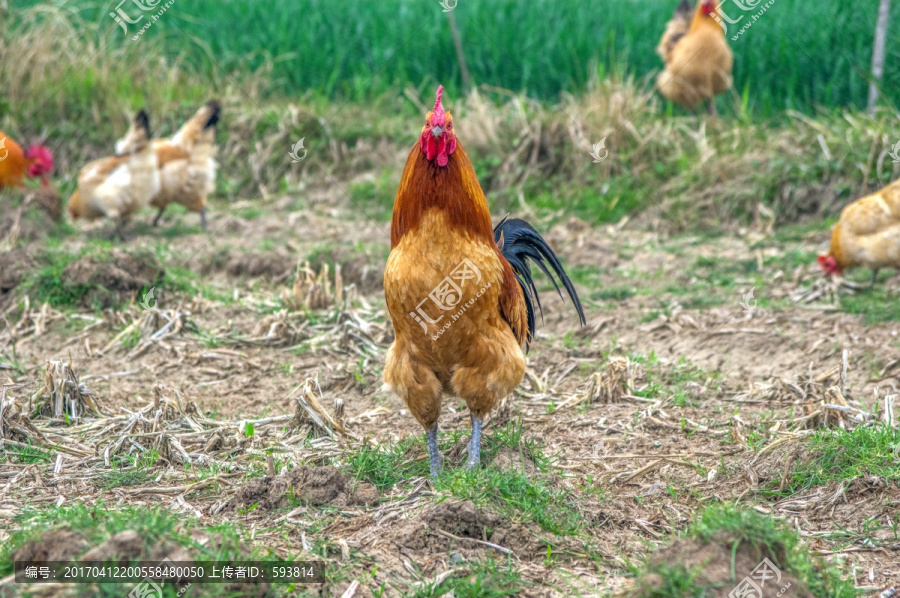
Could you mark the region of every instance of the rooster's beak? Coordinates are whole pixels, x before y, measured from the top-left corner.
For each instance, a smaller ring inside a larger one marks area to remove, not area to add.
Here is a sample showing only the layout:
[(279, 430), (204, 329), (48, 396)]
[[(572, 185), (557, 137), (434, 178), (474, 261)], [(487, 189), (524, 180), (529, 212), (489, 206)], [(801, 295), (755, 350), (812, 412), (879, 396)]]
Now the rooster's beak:
[(434, 137), (439, 138), (441, 137), (444, 131), (443, 130), (440, 126), (436, 126), (431, 129), (431, 131)]

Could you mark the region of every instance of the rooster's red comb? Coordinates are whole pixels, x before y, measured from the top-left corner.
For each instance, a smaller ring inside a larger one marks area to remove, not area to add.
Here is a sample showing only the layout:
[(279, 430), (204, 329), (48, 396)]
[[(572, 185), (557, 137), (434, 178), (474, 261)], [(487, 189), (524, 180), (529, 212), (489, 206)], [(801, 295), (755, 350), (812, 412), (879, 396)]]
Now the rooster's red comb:
[(443, 86), (439, 84), (436, 94), (436, 99), (433, 111), (432, 122), (435, 124), (440, 124), (444, 122), (446, 112), (442, 104), (442, 98)]

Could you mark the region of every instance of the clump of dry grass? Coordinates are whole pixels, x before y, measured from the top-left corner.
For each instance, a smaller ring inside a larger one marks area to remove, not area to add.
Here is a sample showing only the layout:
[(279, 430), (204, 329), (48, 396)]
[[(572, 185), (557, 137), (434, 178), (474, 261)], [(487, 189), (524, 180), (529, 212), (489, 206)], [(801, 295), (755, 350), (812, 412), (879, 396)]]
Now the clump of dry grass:
[(18, 402), (9, 392), (13, 385), (0, 382), (0, 439), (17, 441), (27, 443), (42, 439), (43, 437), (39, 430), (33, 425), (28, 415), (23, 412)]
[(304, 262), (297, 270), (291, 290), (282, 290), (282, 301), (293, 310), (318, 310), (334, 308), (341, 310), (345, 309), (348, 301), (343, 282), (340, 265), (335, 265), (333, 278), (330, 274), (328, 264), (323, 264), (318, 274), (313, 271), (308, 262)]
[(21, 220), (24, 209), (24, 206), (17, 208), (13, 217), (11, 225), (1, 240), (0, 238), (0, 253), (9, 251), (16, 247), (20, 232), (21, 232)]
[[(887, 159), (895, 141), (887, 136), (893, 116), (884, 110), (871, 119), (849, 112), (839, 115), (823, 113), (815, 118), (791, 111), (782, 122), (711, 118), (704, 116), (662, 116), (661, 105), (651, 86), (641, 80), (612, 78), (592, 83), (585, 95), (566, 95), (558, 105), (550, 106), (511, 94), (499, 102), (488, 100), (483, 91), (473, 90), (457, 110), (459, 134), (476, 157), (503, 156), (498, 165), (481, 180), (487, 188), (519, 196), (520, 208), (527, 208), (525, 197), (544, 190), (541, 184), (548, 177), (559, 177), (568, 182), (552, 191), (558, 204), (586, 212), (585, 193), (596, 194), (598, 207), (625, 202), (647, 211), (643, 223), (672, 230), (751, 224), (768, 233), (774, 226), (821, 214), (833, 215), (851, 197), (879, 188), (900, 173)], [(591, 149), (602, 140), (602, 162), (593, 164)], [(614, 184), (621, 176), (624, 189)]]
[(622, 402), (627, 397), (633, 397), (632, 393), (636, 386), (635, 377), (639, 366), (626, 357), (620, 356), (612, 356), (601, 370), (591, 375), (583, 388), (558, 406), (558, 408), (575, 406), (582, 403), (602, 403), (606, 404)]

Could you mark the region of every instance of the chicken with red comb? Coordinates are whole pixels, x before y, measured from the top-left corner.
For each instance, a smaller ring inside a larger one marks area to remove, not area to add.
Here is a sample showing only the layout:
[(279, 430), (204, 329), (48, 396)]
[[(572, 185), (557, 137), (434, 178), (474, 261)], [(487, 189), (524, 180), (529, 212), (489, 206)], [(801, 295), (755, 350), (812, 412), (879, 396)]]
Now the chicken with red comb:
[(28, 169), (28, 176), (32, 178), (40, 178), (45, 186), (50, 185), (46, 175), (52, 171), (54, 164), (54, 159), (51, 150), (42, 144), (33, 144), (27, 150), (25, 156), (30, 162)]
[(699, 0), (689, 25), (686, 28), (686, 6), (680, 4), (657, 49), (666, 66), (657, 81), (657, 87), (663, 96), (692, 111), (705, 102), (711, 113), (715, 114), (716, 110), (714, 98), (732, 87), (733, 54), (726, 39), (716, 2), (712, 0)]
[(847, 268), (864, 267), (872, 270), (872, 282), (874, 286), (879, 268), (900, 268), (900, 179), (875, 193), (856, 200), (845, 207), (842, 211), (838, 222), (833, 229), (828, 254), (818, 256), (818, 263), (826, 275), (841, 275)]
[(36, 144), (29, 147), (27, 152), (22, 150), (21, 146), (2, 132), (0, 132), (0, 190), (7, 187), (24, 188), (25, 178), (41, 178), (45, 186), (50, 186), (46, 175), (52, 171), (54, 162), (52, 152), (42, 144)]
[(440, 474), (442, 459), (437, 442), (437, 426), (445, 394), (464, 400), (471, 414), (472, 434), (468, 449), (467, 467), (479, 466), (482, 423), (493, 407), (520, 384), (526, 368), (524, 351), (533, 340), (540, 303), (529, 263), (533, 263), (555, 283), (566, 289), (583, 325), (585, 316), (575, 290), (552, 249), (532, 226), (520, 219), (505, 219), (493, 228), (488, 204), (471, 162), (455, 134), (452, 116), (442, 105), (442, 87), (438, 87), (434, 109), (428, 113), (419, 140), (410, 151), (395, 200), (391, 226), (391, 251), (385, 269), (384, 290), (396, 337), (385, 358), (384, 381), (407, 405), (411, 414), (424, 427), (432, 476)]
[(442, 100), (443, 86), (439, 86), (436, 95), (434, 109), (426, 115), (426, 124), (420, 139), (420, 148), (429, 161), (436, 159), (438, 166), (446, 166), (449, 160), (449, 156), (455, 151), (457, 142), (453, 130), (452, 119), (443, 107)]

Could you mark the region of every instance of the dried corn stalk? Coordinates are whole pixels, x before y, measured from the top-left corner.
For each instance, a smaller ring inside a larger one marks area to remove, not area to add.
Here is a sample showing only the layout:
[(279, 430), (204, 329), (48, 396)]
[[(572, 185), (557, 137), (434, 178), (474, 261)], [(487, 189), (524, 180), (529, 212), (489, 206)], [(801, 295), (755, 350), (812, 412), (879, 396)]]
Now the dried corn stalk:
[(570, 407), (585, 402), (615, 403), (621, 401), (623, 397), (630, 394), (631, 389), (635, 387), (634, 375), (635, 365), (626, 357), (616, 356), (609, 359), (602, 371), (594, 373), (589, 379), (585, 389), (574, 395), (559, 405), (558, 409), (568, 406)]
[(80, 383), (77, 375), (72, 367), (71, 360), (67, 362), (52, 360), (47, 362), (44, 381), (41, 387), (32, 397), (32, 403), (35, 413), (43, 417), (50, 417), (54, 419), (64, 420), (68, 423), (75, 424), (84, 416), (101, 416), (101, 410), (92, 392), (84, 384)]
[(343, 308), (345, 299), (344, 287), (340, 269), (340, 265), (336, 265), (333, 283), (329, 275), (329, 268), (327, 264), (323, 264), (320, 271), (317, 275), (310, 267), (306, 261), (297, 271), (291, 291), (286, 290), (282, 291), (282, 298), (285, 304), (292, 309), (307, 309), (314, 310), (327, 309), (333, 306)]
[(38, 429), (34, 427), (27, 415), (23, 414), (15, 398), (8, 393), (8, 386), (0, 383), (0, 440), (5, 439), (17, 440), (22, 442), (43, 441), (43, 436)]
[(315, 381), (308, 378), (301, 385), (297, 387), (293, 393), (297, 406), (293, 422), (294, 428), (305, 428), (316, 437), (327, 436), (333, 439), (336, 432), (351, 438), (356, 437), (344, 427), (343, 418), (343, 400), (339, 404), (335, 401), (335, 410), (333, 415), (328, 413), (321, 403), (315, 392), (317, 385)]

